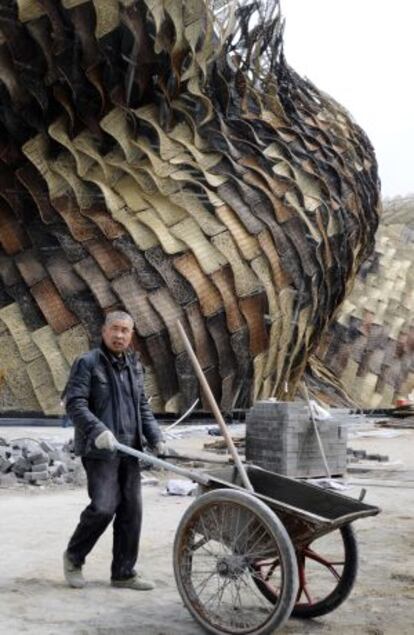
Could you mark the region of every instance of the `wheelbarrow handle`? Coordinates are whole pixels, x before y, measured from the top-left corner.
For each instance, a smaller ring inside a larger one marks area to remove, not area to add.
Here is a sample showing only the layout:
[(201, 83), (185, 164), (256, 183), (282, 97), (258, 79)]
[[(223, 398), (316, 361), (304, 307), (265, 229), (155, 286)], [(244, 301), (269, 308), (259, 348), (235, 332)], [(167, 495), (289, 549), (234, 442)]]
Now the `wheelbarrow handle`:
[(196, 482), (201, 485), (207, 485), (209, 481), (209, 477), (201, 472), (180, 467), (152, 455), (132, 448), (116, 441), (114, 445), (115, 449), (121, 452), (142, 460), (152, 465), (175, 473)]

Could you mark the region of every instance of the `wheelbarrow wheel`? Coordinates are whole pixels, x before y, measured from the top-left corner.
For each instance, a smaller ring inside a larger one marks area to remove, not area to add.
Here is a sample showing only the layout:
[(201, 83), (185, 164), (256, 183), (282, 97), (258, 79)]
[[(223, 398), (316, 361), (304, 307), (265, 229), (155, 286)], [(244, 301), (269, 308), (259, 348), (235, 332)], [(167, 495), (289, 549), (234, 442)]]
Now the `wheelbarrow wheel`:
[[(174, 545), (173, 566), (178, 590), (187, 609), (206, 631), (214, 635), (267, 635), (285, 623), (291, 614), (298, 590), (298, 578), (295, 552), (290, 539), (283, 525), (271, 509), (258, 499), (248, 493), (227, 489), (218, 489), (202, 495), (194, 501), (186, 511), (177, 529)], [(277, 598), (267, 599), (258, 589), (255, 583), (256, 571), (254, 567), (259, 558), (278, 558), (279, 593)]]
[[(358, 566), (358, 551), (355, 533), (350, 525), (347, 525), (297, 550), (296, 555), (298, 565), (299, 587), (297, 598), (291, 616), (308, 619), (322, 616), (338, 608), (347, 598), (351, 592), (356, 579)], [(260, 590), (269, 601), (277, 601), (279, 591), (273, 577), (267, 573), (278, 567), (278, 562), (269, 559), (256, 562), (256, 576), (254, 580)]]

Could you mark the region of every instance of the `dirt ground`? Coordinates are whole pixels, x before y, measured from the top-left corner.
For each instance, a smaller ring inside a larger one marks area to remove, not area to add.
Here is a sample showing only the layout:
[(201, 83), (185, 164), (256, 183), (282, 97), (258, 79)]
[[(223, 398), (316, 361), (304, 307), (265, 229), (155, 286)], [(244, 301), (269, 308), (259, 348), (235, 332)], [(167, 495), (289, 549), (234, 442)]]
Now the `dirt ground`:
[[(62, 575), (62, 555), (68, 539), (87, 500), (85, 489), (19, 487), (0, 491), (0, 633), (11, 635), (118, 635), (200, 635), (204, 633), (183, 606), (175, 586), (172, 567), (172, 545), (176, 527), (184, 511), (193, 499), (161, 495), (162, 486), (144, 486), (144, 522), (139, 567), (156, 581), (156, 590), (146, 593), (111, 588), (108, 583), (112, 533), (108, 529), (84, 565), (88, 586), (82, 590), (69, 589), (64, 583)], [(354, 449), (363, 448), (373, 452), (385, 452), (393, 460), (403, 460), (405, 471), (377, 474), (352, 475), (353, 487), (346, 493), (357, 497), (362, 486), (367, 488), (366, 502), (381, 506), (382, 515), (356, 522), (360, 551), (360, 570), (355, 589), (345, 604), (329, 615), (311, 621), (290, 620), (283, 633), (398, 635), (414, 633), (414, 430), (392, 439), (354, 439), (349, 443)], [(9, 438), (31, 434), (38, 436), (70, 436), (70, 431), (61, 429), (36, 431), (1, 428), (0, 435)], [(198, 450), (206, 438), (199, 436), (171, 443), (174, 448)]]

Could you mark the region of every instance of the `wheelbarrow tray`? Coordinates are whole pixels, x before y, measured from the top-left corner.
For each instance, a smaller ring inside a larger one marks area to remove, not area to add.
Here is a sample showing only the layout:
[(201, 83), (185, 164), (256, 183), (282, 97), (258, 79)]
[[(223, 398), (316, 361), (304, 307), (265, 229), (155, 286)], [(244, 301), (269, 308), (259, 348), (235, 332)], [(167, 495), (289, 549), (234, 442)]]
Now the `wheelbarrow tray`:
[[(319, 537), (361, 518), (375, 515), (381, 512), (379, 508), (362, 502), (347, 496), (307, 483), (254, 466), (246, 466), (248, 476), (255, 491), (249, 494), (262, 500), (274, 511), (283, 523), (296, 547), (307, 544)], [(199, 486), (203, 492), (223, 488), (232, 488), (246, 491), (243, 486), (236, 467), (228, 467), (212, 470), (207, 473), (208, 483)]]

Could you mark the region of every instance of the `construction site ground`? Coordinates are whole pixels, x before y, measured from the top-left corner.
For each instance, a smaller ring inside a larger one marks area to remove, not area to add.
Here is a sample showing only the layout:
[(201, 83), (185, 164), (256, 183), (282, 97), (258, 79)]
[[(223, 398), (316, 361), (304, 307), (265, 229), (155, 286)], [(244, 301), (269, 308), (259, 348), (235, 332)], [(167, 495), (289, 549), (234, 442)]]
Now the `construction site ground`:
[[(47, 487), (21, 486), (10, 489), (0, 489), (0, 633), (11, 635), (158, 635), (200, 635), (204, 632), (194, 621), (183, 605), (177, 592), (172, 569), (172, 546), (176, 528), (182, 514), (193, 498), (162, 495), (165, 473), (158, 484), (144, 486), (144, 521), (139, 564), (142, 571), (156, 582), (156, 589), (150, 593), (111, 588), (108, 581), (111, 552), (111, 530), (107, 530), (89, 557), (84, 570), (89, 585), (83, 590), (69, 589), (64, 582), (62, 572), (62, 555), (69, 537), (87, 500), (85, 487)], [(414, 429), (398, 437), (387, 439), (369, 438), (351, 439), (352, 448), (388, 454), (391, 461), (402, 461), (405, 469), (394, 472), (374, 472), (366, 474), (352, 474), (352, 487), (347, 494), (357, 497), (362, 486), (367, 488), (366, 502), (382, 507), (382, 514), (356, 523), (360, 552), (359, 576), (352, 595), (340, 608), (324, 617), (308, 621), (292, 619), (281, 632), (289, 634), (322, 633), (326, 634), (413, 635), (414, 626)], [(71, 429), (33, 429), (1, 428), (0, 435), (8, 439), (20, 436), (71, 437)], [(189, 438), (179, 439), (170, 444), (177, 450), (198, 452), (208, 437), (196, 435)]]

